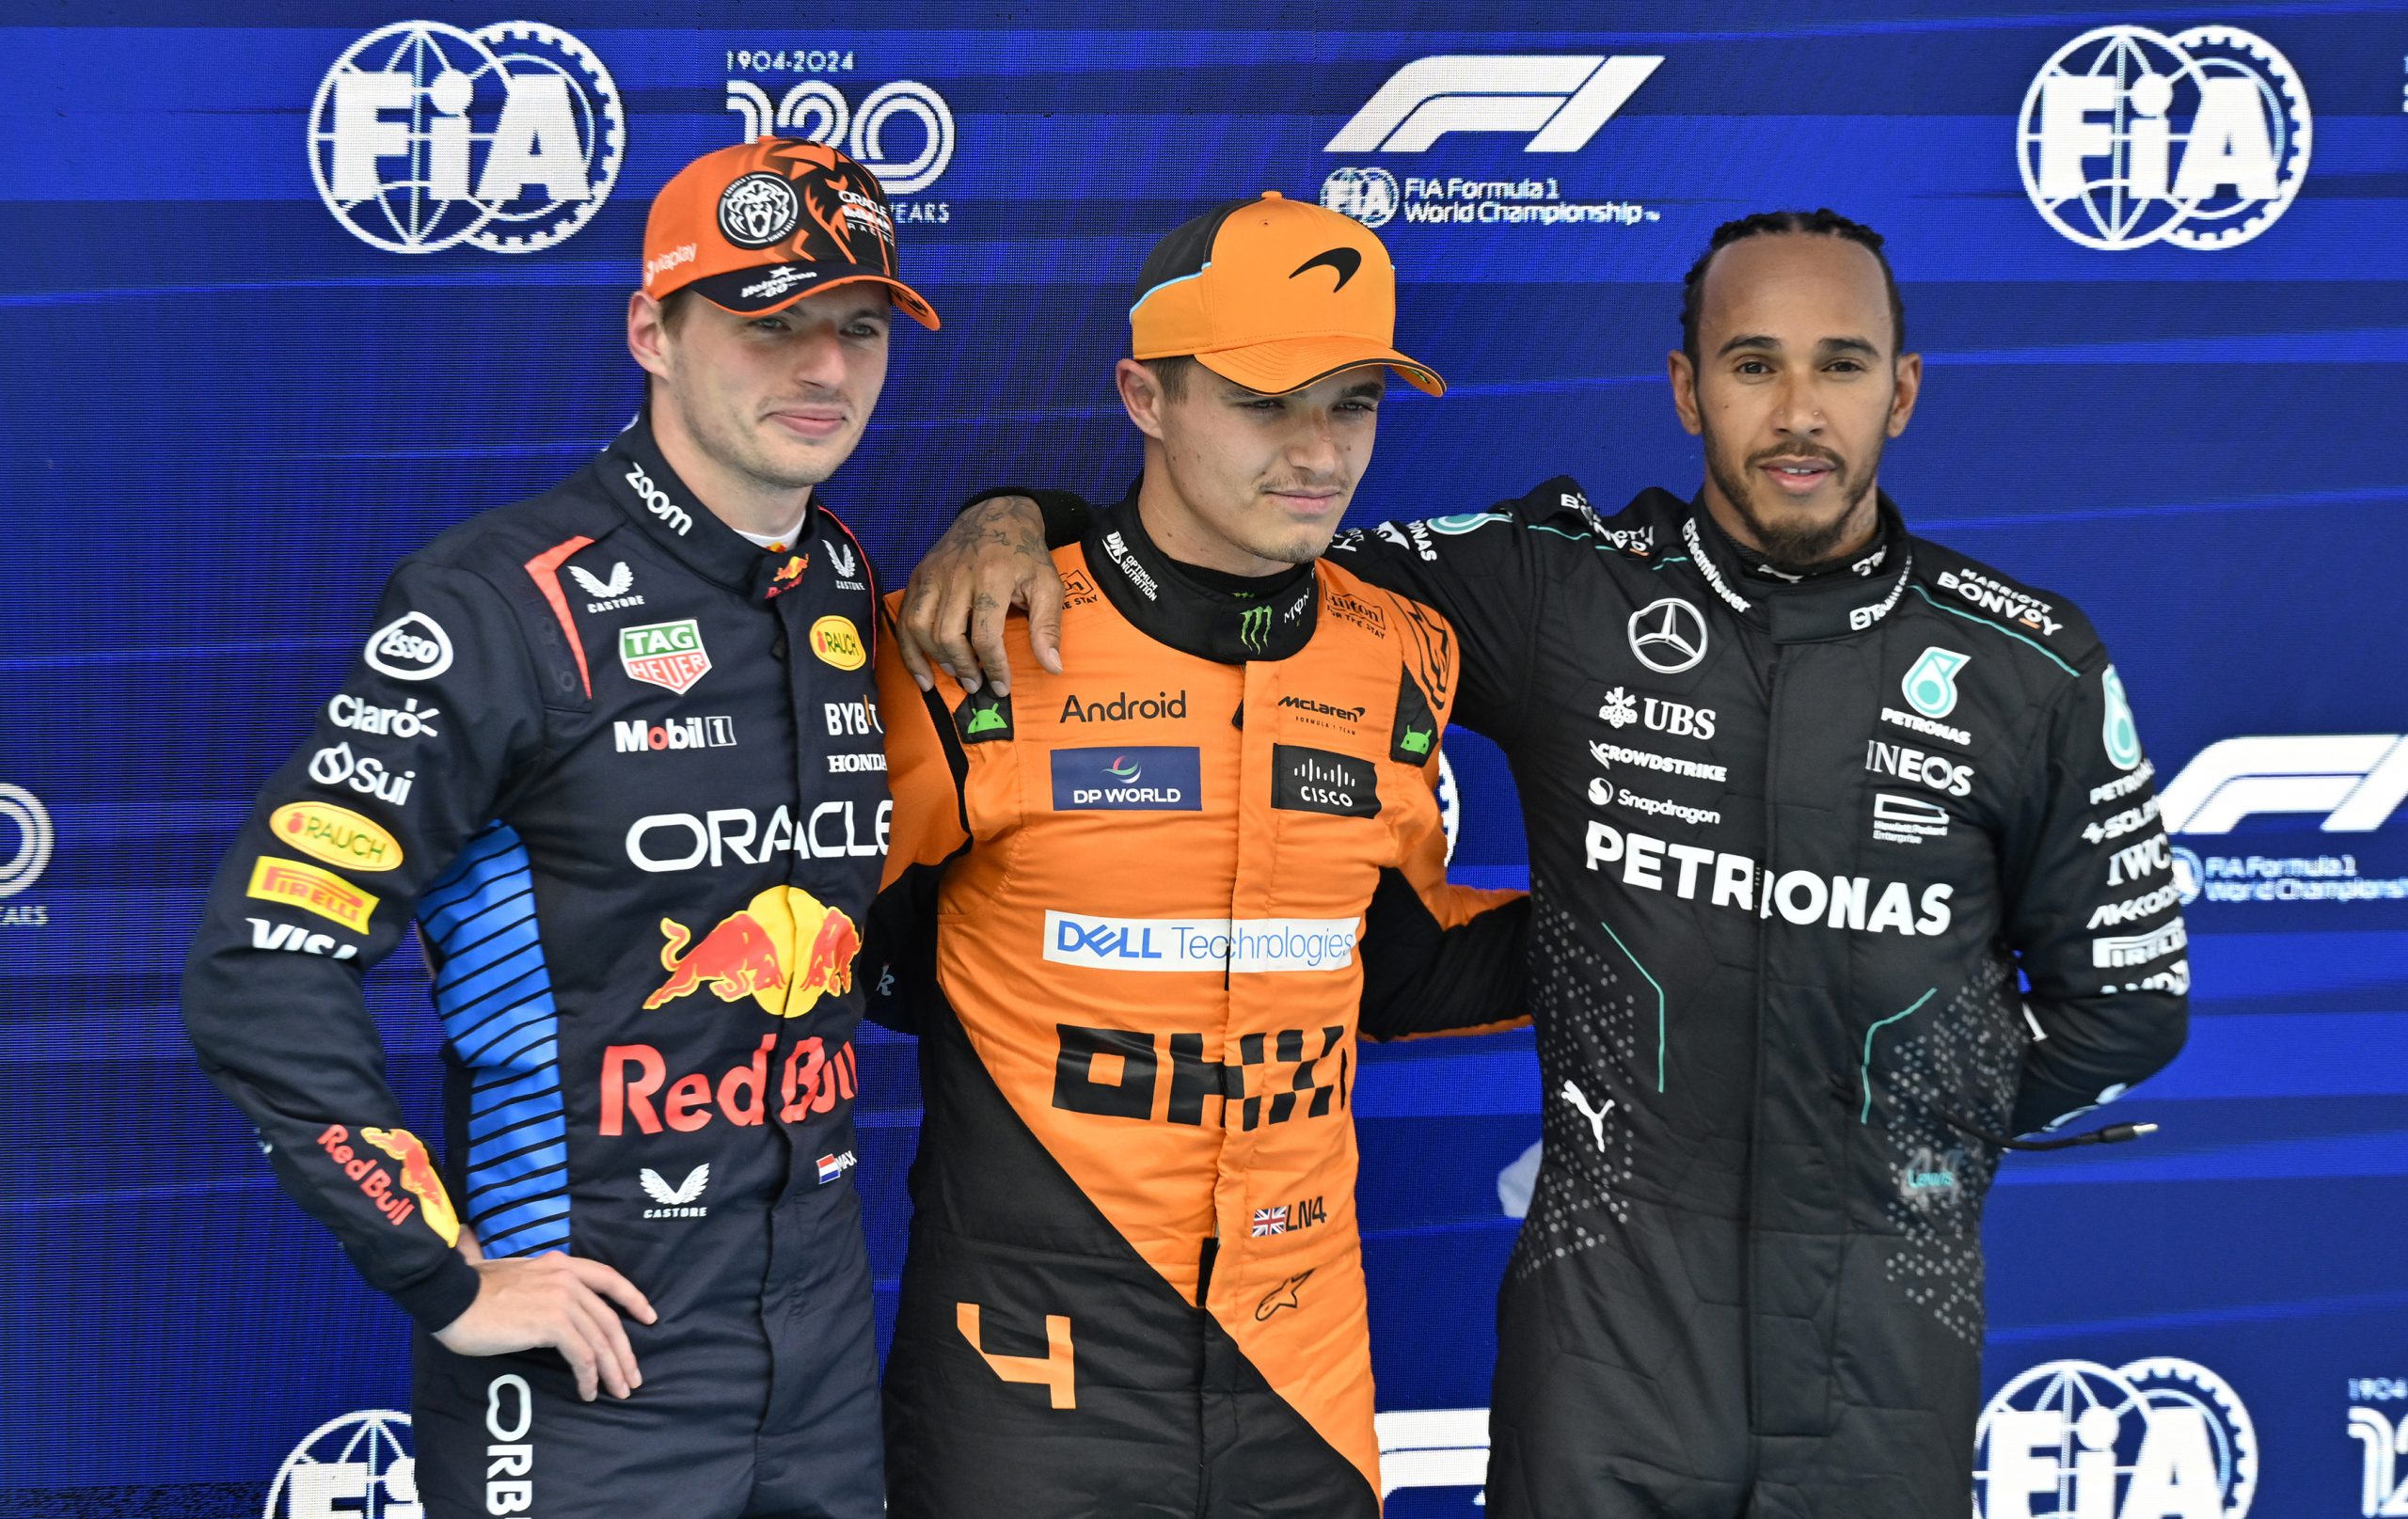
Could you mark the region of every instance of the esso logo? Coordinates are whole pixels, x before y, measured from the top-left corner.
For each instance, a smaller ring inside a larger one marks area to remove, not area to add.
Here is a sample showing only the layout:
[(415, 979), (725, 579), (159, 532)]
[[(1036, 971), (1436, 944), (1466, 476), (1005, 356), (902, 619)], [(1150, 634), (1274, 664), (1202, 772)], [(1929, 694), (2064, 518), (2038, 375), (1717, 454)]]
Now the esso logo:
[(2027, 1370), (2001, 1388), (1985, 1409), (1976, 1429), (1975, 1519), (2245, 1519), (2256, 1494), (2258, 1461), (2254, 1426), (2237, 1393), (2214, 1372), (2193, 1362), (2160, 1356), (2114, 1368), (2084, 1361), (2056, 1361)]
[(625, 155), (626, 126), (618, 89), (598, 56), (570, 34), (538, 22), (508, 22), (470, 31), (435, 21), (389, 24), (356, 40), (325, 74), (312, 106), (308, 138), (312, 175), (325, 206), (356, 237), (386, 251), (421, 255), (462, 244), (498, 254), (534, 252), (567, 239), (590, 221), (610, 195)]
[(419, 1494), (409, 1415), (390, 1410), (362, 1410), (329, 1420), (302, 1440), (282, 1463), (272, 1483), (262, 1519), (323, 1519), (330, 1514), (356, 1519), (424, 1519)]
[(2301, 77), (2280, 52), (2258, 37), (2228, 26), (2203, 26), (2167, 36), (2137, 25), (2109, 25), (2084, 33), (2059, 48), (2036, 76), (2023, 103), (2018, 147), (2023, 182), (2036, 208), (2061, 234), (2085, 246), (2117, 251), (2162, 241), (2194, 251), (2234, 246), (2259, 235), (2286, 211), (2305, 179), (2312, 143), (2311, 111)]

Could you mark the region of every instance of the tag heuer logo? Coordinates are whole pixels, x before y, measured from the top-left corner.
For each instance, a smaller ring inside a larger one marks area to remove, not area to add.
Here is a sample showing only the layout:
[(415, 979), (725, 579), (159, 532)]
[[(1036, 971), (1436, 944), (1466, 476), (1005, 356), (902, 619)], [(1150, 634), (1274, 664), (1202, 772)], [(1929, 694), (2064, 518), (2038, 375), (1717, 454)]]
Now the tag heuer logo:
[(622, 628), (618, 634), (622, 667), (631, 679), (658, 686), (682, 695), (713, 668), (693, 618), (679, 621)]

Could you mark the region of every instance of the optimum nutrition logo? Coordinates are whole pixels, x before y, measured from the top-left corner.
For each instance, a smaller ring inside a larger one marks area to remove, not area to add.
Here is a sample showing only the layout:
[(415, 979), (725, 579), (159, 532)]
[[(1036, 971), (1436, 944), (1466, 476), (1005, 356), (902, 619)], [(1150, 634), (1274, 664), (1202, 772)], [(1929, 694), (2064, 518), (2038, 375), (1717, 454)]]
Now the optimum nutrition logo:
[(325, 72), (312, 106), (309, 133), (311, 171), (323, 201), (345, 229), (366, 243), (390, 252), (422, 255), (463, 244), (494, 253), (533, 253), (567, 239), (590, 221), (610, 195), (625, 157), (626, 129), (619, 91), (600, 59), (576, 37), (540, 22), (506, 22), (469, 31), (436, 21), (389, 24), (356, 40)]

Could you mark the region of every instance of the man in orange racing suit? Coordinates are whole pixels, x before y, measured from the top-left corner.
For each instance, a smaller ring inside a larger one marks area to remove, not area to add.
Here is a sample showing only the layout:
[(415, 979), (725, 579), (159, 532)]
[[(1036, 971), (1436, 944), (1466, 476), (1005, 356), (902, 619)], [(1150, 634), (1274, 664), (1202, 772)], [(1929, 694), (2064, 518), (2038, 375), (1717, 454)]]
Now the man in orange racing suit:
[(1527, 906), (1517, 895), (1448, 888), (1434, 782), (1458, 666), (1451, 629), (1429, 608), (1369, 586), (1322, 560), (1371, 451), (1385, 367), (1435, 396), (1438, 377), (1393, 349), (1394, 272), (1379, 240), (1351, 218), (1270, 195), (1216, 208), (1165, 237), (1143, 270), (1118, 394), (1146, 442), (1141, 483), (1085, 541), (1056, 553), (1082, 670), (969, 692), (946, 679), (923, 691), (891, 652), (878, 661), (895, 806), (891, 855), (870, 929), (871, 1014), (919, 1033), (927, 1115), (911, 1183), (916, 1207), (885, 1394), (891, 1513), (908, 1519), (997, 1511), (1031, 1519), (1376, 1515), (1378, 1481), (1365, 1291), (1353, 1201), (1357, 1152), (1349, 1107), (1357, 1026), (1378, 1038), (1519, 1018)]

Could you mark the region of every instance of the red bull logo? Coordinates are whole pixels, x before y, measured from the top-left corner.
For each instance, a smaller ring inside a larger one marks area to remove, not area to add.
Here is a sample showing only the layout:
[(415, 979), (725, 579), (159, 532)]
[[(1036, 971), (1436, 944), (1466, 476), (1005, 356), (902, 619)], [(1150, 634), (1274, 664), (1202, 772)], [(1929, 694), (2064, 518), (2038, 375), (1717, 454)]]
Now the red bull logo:
[(841, 995), (851, 989), (853, 963), (861, 949), (857, 926), (844, 911), (828, 907), (800, 888), (780, 886), (757, 894), (745, 909), (730, 914), (689, 948), (690, 930), (671, 918), (660, 920), (665, 940), (660, 960), (671, 975), (642, 1005), (649, 1011), (707, 987), (720, 1001), (732, 1003), (749, 995), (770, 1015), (790, 1018), (804, 1016), (823, 995)]
[(317, 1144), (393, 1225), (401, 1225), (415, 1211), (421, 1212), (425, 1223), (449, 1245), (456, 1243), (460, 1224), (426, 1146), (407, 1131), (362, 1127), (357, 1136), (367, 1145), (401, 1163), (402, 1187), (408, 1196), (394, 1194), (391, 1176), (373, 1157), (349, 1144), (353, 1134), (344, 1125), (329, 1125), (320, 1136)]
[(798, 1124), (857, 1097), (859, 1063), (849, 1041), (831, 1052), (818, 1036), (800, 1037), (778, 1059), (778, 1034), (764, 1035), (748, 1061), (719, 1073), (693, 1071), (672, 1077), (664, 1055), (651, 1044), (611, 1045), (603, 1052), (597, 1132), (612, 1138), (631, 1131), (652, 1136), (667, 1131), (689, 1134), (719, 1119), (738, 1127), (762, 1126), (773, 1116), (780, 1123)]
[(808, 555), (793, 555), (778, 567), (772, 578), (766, 594), (769, 597), (773, 597), (800, 583), (807, 568)]

